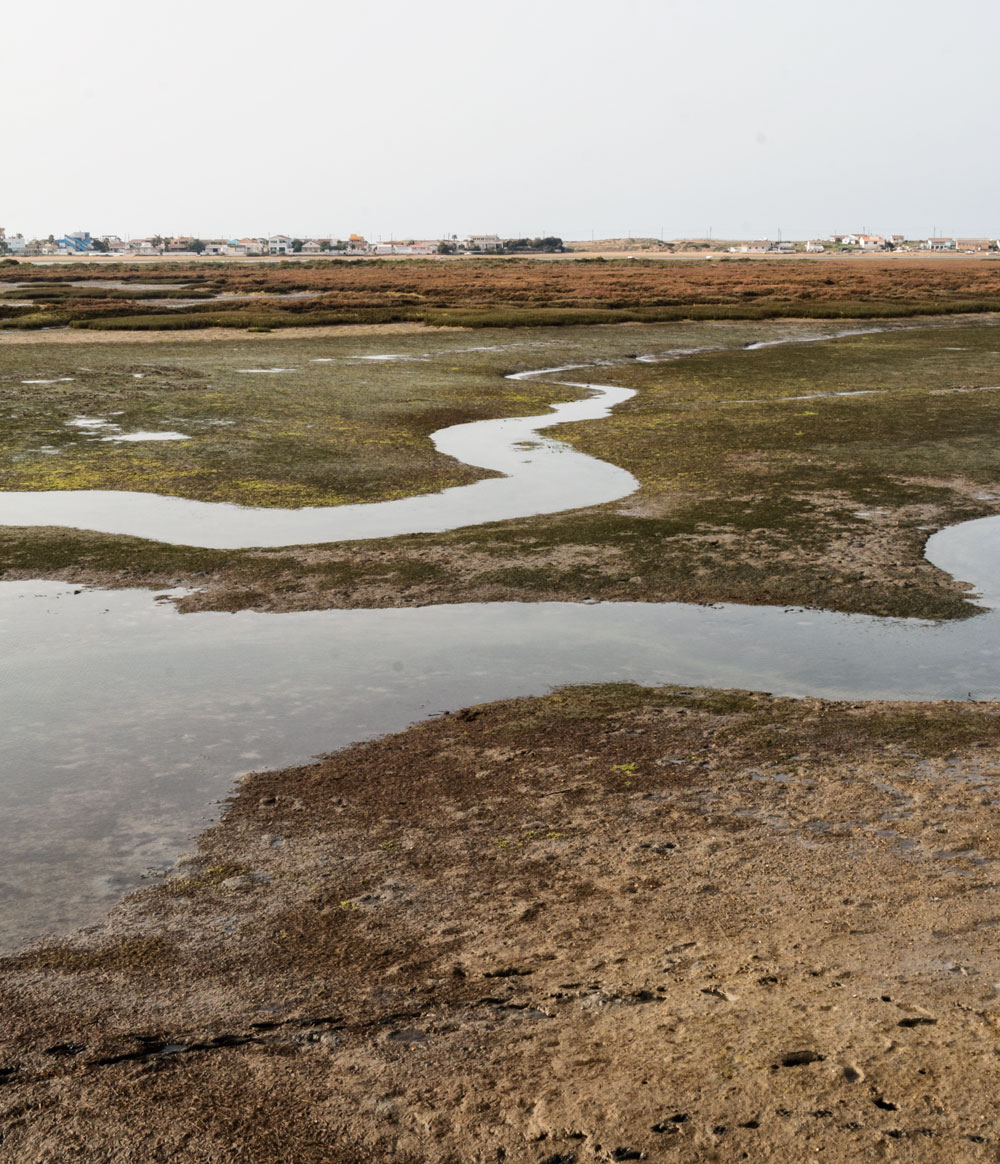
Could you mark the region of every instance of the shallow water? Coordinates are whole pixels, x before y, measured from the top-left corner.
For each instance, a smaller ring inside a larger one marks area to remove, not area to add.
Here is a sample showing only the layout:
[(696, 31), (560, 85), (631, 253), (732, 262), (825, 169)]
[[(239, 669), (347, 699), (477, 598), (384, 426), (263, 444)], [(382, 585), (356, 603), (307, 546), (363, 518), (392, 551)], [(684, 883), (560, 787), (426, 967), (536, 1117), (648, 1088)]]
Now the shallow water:
[[(0, 816), (0, 947), (95, 920), (148, 868), (169, 865), (242, 771), (290, 765), (447, 709), (514, 695), (539, 694), (559, 684), (607, 681), (695, 684), (837, 698), (1000, 699), (1000, 612), (945, 625), (779, 608), (666, 604), (498, 603), (383, 610), (181, 615), (146, 591), (83, 591), (58, 583), (0, 583), (0, 635), (5, 645), (0, 684), (6, 726), (0, 738), (3, 810)], [(1000, 557), (1000, 518), (945, 531), (931, 548), (935, 563), (977, 583), (1000, 602), (994, 564)], [(982, 566), (973, 561), (978, 547), (985, 551)]]
[[(623, 497), (638, 489), (638, 481), (626, 470), (577, 451), (564, 443), (540, 435), (539, 430), (565, 423), (606, 417), (613, 406), (635, 395), (631, 389), (587, 384), (572, 384), (589, 394), (584, 400), (554, 405), (548, 415), (472, 422), (440, 429), (431, 438), (439, 453), (502, 475), (440, 492), (378, 503), (294, 509), (257, 508), (124, 491), (0, 491), (0, 525), (23, 526), (53, 525), (147, 538), (168, 543), (220, 549), (286, 546), (425, 533), (600, 504)], [(245, 369), (249, 372), (279, 372), (287, 369)], [(517, 374), (517, 380), (543, 372)]]
[[(1000, 612), (946, 625), (777, 608), (667, 604), (479, 604), (394, 610), (181, 615), (146, 591), (91, 592), (58, 583), (0, 583), (0, 698), (5, 711), (0, 742), (0, 948), (94, 921), (149, 868), (162, 869), (186, 846), (242, 771), (291, 765), (450, 708), (583, 682), (679, 683), (839, 698), (1000, 699)], [(588, 400), (558, 406), (547, 416), (455, 426), (434, 435), (438, 450), (484, 468), (512, 474), (425, 498), (323, 511), (245, 511), (249, 524), (229, 544), (283, 544), (377, 536), (426, 528), (427, 515), (465, 525), (539, 511), (540, 490), (547, 494), (545, 513), (626, 495), (636, 484), (629, 474), (538, 435), (541, 428), (606, 412), (629, 391), (597, 388)], [(986, 605), (1000, 607), (1000, 519), (990, 518), (941, 531), (928, 542), (928, 557), (941, 568), (978, 586)], [(165, 526), (136, 525), (110, 530), (207, 545), (190, 534), (194, 503), (142, 494)], [(56, 493), (59, 506), (79, 505), (75, 522), (63, 507), (53, 521), (96, 529), (94, 503), (105, 494)], [(0, 523), (38, 524), (39, 513), (12, 522), (10, 506), (45, 494), (2, 494)], [(296, 513), (349, 524), (286, 528)], [(274, 542), (257, 540), (263, 517), (278, 516)], [(411, 505), (424, 510), (415, 527), (404, 524)], [(375, 511), (389, 513), (389, 526), (379, 528)], [(134, 519), (130, 503), (121, 507), (122, 522)], [(556, 375), (571, 367), (518, 375)]]

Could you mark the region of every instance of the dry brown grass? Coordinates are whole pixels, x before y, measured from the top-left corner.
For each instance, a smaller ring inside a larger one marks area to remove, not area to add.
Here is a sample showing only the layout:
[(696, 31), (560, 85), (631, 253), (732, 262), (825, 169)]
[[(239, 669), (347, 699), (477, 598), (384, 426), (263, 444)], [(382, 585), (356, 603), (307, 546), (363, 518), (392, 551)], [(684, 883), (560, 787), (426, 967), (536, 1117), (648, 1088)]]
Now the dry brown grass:
[(711, 262), (648, 260), (574, 260), (545, 262), (529, 259), (491, 259), (444, 262), (412, 261), (341, 261), (291, 262), (278, 265), (171, 263), (159, 270), (151, 264), (137, 273), (127, 266), (90, 270), (75, 266), (58, 272), (22, 264), (10, 277), (26, 283), (137, 276), (144, 283), (158, 277), (229, 292), (285, 293), (298, 290), (320, 292), (320, 298), (302, 302), (301, 309), (414, 307), (419, 308), (539, 307), (610, 308), (615, 307), (774, 303), (940, 300), (1000, 296), (1000, 261), (868, 258), (859, 259), (799, 260), (724, 259)]

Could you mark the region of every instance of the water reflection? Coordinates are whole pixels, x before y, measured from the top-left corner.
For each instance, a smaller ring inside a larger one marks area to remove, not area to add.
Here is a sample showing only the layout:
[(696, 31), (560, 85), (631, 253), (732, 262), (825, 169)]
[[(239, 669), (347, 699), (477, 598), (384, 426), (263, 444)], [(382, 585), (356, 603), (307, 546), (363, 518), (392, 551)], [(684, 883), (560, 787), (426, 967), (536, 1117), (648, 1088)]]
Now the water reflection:
[[(146, 591), (81, 591), (61, 583), (0, 583), (0, 637), (5, 644), (0, 683), (6, 725), (0, 738), (0, 946), (100, 918), (105, 908), (147, 868), (172, 861), (241, 771), (302, 763), (314, 755), (395, 729), (445, 709), (582, 682), (683, 683), (835, 698), (1000, 699), (1000, 614), (991, 612), (963, 623), (937, 624), (781, 608), (668, 604), (497, 603), (383, 610), (181, 615)], [(975, 583), (996, 599), (997, 518), (938, 534), (931, 547), (934, 563)], [(976, 546), (986, 552), (984, 568), (973, 563)]]
[(605, 418), (613, 407), (634, 395), (633, 390), (597, 385), (577, 384), (590, 395), (583, 400), (555, 405), (547, 415), (472, 422), (438, 430), (431, 437), (438, 452), (477, 467), (504, 475), (435, 493), (378, 503), (295, 509), (257, 508), (124, 491), (0, 491), (0, 525), (39, 526), (51, 525), (147, 538), (168, 543), (220, 549), (285, 546), (425, 533), (600, 504), (627, 496), (639, 486), (630, 472), (582, 453), (561, 442), (540, 435), (540, 430), (569, 422)]

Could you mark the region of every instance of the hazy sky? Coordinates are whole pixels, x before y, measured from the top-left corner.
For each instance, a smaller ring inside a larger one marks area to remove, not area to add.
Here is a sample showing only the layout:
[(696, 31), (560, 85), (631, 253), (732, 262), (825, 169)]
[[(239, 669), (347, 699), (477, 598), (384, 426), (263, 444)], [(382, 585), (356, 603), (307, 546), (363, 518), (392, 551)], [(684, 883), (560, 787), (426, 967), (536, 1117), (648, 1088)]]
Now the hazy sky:
[(633, 235), (800, 238), (862, 228), (909, 235), (1000, 233), (997, 132), (1000, 5), (994, 0), (620, 0), (510, 0), (496, 6), (447, 0), (306, 3), (302, 0), (177, 0), (166, 6), (123, 0), (38, 0), (1, 6), (0, 225), (33, 236), (84, 229), (96, 234), (299, 235), (427, 237), (474, 232), (580, 238)]

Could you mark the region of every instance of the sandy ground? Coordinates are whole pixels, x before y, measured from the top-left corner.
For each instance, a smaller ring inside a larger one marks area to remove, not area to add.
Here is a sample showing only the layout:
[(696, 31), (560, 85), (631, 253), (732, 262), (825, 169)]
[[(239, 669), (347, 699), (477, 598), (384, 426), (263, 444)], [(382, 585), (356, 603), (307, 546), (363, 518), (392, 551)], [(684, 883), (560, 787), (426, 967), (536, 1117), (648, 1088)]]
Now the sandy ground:
[(992, 705), (841, 704), (671, 689), (638, 695), (605, 689), (468, 709), (302, 769), (248, 777), (221, 822), (162, 884), (133, 896), (101, 928), (0, 961), (0, 1161), (441, 1162), (730, 1161), (996, 1161), (1000, 1147), (995, 1115), (1000, 988), (997, 808), (1000, 804), (1000, 709)]
[(182, 343), (216, 341), (223, 340), (242, 343), (278, 339), (314, 339), (347, 336), (409, 334), (430, 331), (434, 332), (468, 330), (454, 327), (430, 327), (421, 323), (400, 322), (380, 324), (350, 324), (330, 326), (278, 328), (264, 333), (249, 332), (245, 329), (221, 328), (217, 327), (185, 330), (143, 331), (103, 331), (68, 328), (32, 331), (0, 330), (0, 347), (10, 345), (141, 343), (156, 344), (174, 342)]

